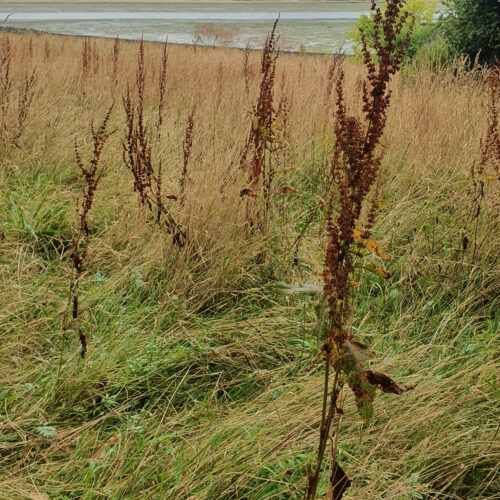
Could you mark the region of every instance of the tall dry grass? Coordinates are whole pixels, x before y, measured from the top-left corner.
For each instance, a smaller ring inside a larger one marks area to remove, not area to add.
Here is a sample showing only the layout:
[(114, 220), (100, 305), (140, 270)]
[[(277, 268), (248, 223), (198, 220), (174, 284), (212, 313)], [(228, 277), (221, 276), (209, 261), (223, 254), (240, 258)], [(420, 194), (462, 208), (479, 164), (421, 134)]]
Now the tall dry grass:
[[(146, 208), (138, 206), (133, 174), (124, 166), (122, 154), (126, 113), (120, 103), (128, 88), (135, 96), (139, 43), (2, 33), (9, 39), (11, 99), (36, 66), (36, 77), (20, 138), (0, 142), (0, 249), (0, 360), (2, 371), (0, 498), (121, 498), (302, 498), (307, 461), (312, 461), (318, 433), (321, 399), (314, 303), (305, 293), (284, 296), (273, 288), (277, 281), (319, 283), (325, 244), (322, 228), (327, 166), (334, 150), (332, 89), (339, 74), (330, 56), (279, 55), (274, 80), (274, 100), (287, 102), (285, 151), (275, 162), (268, 230), (248, 236), (245, 198), (240, 195), (248, 180), (239, 167), (261, 85), (261, 54), (234, 50), (168, 46), (168, 61), (162, 44), (144, 44), (143, 115), (156, 174), (161, 159), (162, 194), (182, 196), (183, 203), (167, 200), (176, 223), (187, 230), (188, 244), (179, 246)], [(473, 229), (481, 244), (475, 255), (463, 245), (464, 234), (470, 239), (471, 166), (481, 161), (481, 139), (487, 131), (488, 90), (483, 72), (466, 73), (458, 67), (436, 73), (424, 67), (406, 69), (391, 82), (392, 99), (384, 135), (380, 201), (374, 237), (392, 257), (389, 281), (365, 277), (353, 302), (352, 330), (374, 347), (377, 366), (417, 386), (403, 398), (379, 397), (369, 429), (359, 429), (353, 400), (346, 392), (338, 460), (353, 482), (345, 497), (371, 499), (440, 498), (444, 499), (495, 498), (499, 488), (498, 475), (498, 231), (492, 231), (490, 211), (482, 213)], [(81, 151), (91, 150), (90, 122), (99, 122), (113, 101), (116, 106), (107, 126), (111, 134), (100, 159), (107, 167), (91, 208), (86, 266), (80, 289), (79, 322), (88, 334), (86, 359), (79, 359), (78, 338), (70, 338), (63, 352), (60, 382), (56, 385), (62, 315), (66, 309), (72, 235), (78, 223), (73, 205), (83, 186), (74, 157), (73, 137), (78, 136)], [(346, 60), (344, 90), (353, 113), (361, 115), (363, 68)], [(491, 208), (498, 207), (498, 190), (483, 178)]]

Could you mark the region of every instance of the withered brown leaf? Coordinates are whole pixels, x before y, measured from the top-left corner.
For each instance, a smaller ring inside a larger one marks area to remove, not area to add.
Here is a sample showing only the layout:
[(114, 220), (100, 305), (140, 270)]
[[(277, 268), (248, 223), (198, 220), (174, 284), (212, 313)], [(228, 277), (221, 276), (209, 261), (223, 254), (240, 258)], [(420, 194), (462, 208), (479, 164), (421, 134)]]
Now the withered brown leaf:
[(350, 338), (344, 343), (338, 359), (339, 364), (346, 377), (347, 383), (354, 393), (359, 414), (365, 423), (369, 421), (373, 414), (373, 401), (375, 398), (377, 388), (383, 392), (388, 393), (400, 394), (414, 388), (411, 386), (398, 384), (387, 375), (377, 371), (365, 370), (365, 360), (372, 354), (364, 344), (355, 341)]
[(413, 389), (413, 386), (401, 384), (397, 383), (384, 373), (379, 372), (375, 371), (368, 370), (364, 372), (369, 382), (383, 392), (388, 393), (401, 394), (405, 392)]
[(350, 486), (351, 482), (344, 471), (336, 461), (333, 465), (332, 472), (330, 476), (330, 484), (328, 498), (331, 500), (342, 500), (343, 496), (345, 492)]
[(356, 243), (361, 246), (368, 250), (373, 252), (381, 258), (382, 260), (389, 261), (391, 260), (391, 257), (383, 250), (381, 246), (372, 239), (363, 237), (363, 233), (357, 229), (353, 229), (353, 237)]

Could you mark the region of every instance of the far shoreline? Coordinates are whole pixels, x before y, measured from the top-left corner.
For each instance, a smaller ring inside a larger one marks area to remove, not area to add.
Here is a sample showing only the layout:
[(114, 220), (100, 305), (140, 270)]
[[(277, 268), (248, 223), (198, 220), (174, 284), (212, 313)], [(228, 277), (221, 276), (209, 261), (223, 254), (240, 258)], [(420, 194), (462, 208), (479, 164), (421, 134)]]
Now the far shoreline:
[[(10, 33), (20, 35), (49, 36), (79, 39), (89, 38), (99, 40), (114, 40), (115, 37), (111, 37), (95, 35), (83, 35), (63, 33), (57, 33), (29, 28), (6, 26), (0, 25), (0, 33)], [(169, 41), (168, 45), (188, 48), (195, 47), (198, 49), (223, 50), (229, 50), (244, 51), (246, 48), (240, 47), (205, 45), (190, 43), (178, 43)], [(339, 52), (304, 52), (289, 50), (280, 50), (280, 53), (290, 55), (321, 56), (321, 57), (336, 56), (349, 57), (352, 55)], [(139, 43), (141, 39), (122, 38), (118, 37), (121, 42), (132, 43)], [(154, 40), (143, 40), (146, 43), (163, 45), (166, 42)], [(253, 52), (261, 52), (262, 48), (249, 48)]]

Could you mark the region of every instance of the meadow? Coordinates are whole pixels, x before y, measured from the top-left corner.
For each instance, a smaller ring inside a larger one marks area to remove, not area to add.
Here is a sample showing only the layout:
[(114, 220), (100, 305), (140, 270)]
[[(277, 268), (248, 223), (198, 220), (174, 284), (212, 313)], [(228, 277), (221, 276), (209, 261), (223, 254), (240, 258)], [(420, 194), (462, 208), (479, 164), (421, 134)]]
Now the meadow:
[[(261, 83), (261, 52), (168, 45), (166, 67), (163, 44), (144, 43), (142, 70), (140, 43), (4, 32), (0, 36), (1, 137), (0, 146), (0, 431), (0, 499), (303, 499), (307, 464), (315, 460), (322, 398), (323, 365), (317, 323), (318, 293), (326, 245), (324, 199), (334, 147), (335, 88), (340, 66), (344, 67), (346, 100), (354, 113), (361, 113), (363, 64), (326, 55), (280, 54), (274, 80), (274, 99), (280, 122), (273, 123), (272, 184), (264, 200), (249, 187), (242, 160)], [(402, 395), (378, 394), (371, 423), (361, 423), (352, 394), (344, 387), (337, 457), (352, 482), (345, 499), (494, 499), (500, 490), (499, 267), (499, 181), (490, 171), (479, 173), (491, 106), (485, 69), (467, 70), (459, 60), (451, 67), (435, 68), (425, 64), (403, 68), (391, 81), (392, 96), (382, 143), (382, 173), (373, 238), (392, 258), (386, 262), (372, 255), (379, 275), (357, 268), (351, 330), (375, 352), (374, 363), (414, 389)], [(143, 88), (143, 125), (156, 184), (149, 193), (160, 205), (143, 203), (127, 157), (129, 113), (139, 102)], [(105, 168), (93, 196), (86, 235), (75, 207), (87, 185), (79, 165)], [(84, 265), (78, 277), (78, 314), (71, 318), (75, 288), (74, 240), (88, 238)], [(111, 115), (102, 130), (98, 163), (91, 163), (99, 129), (109, 109)], [(266, 217), (257, 219), (248, 213), (257, 206)], [(155, 221), (170, 216), (176, 225)]]

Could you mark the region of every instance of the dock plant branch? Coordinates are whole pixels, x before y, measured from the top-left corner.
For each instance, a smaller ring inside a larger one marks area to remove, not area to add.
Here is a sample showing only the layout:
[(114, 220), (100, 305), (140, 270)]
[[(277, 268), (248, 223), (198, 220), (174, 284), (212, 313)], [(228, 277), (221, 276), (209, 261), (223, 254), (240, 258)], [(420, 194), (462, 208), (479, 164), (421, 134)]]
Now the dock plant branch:
[[(122, 145), (123, 162), (133, 175), (134, 181), (134, 191), (138, 193), (139, 204), (155, 215), (155, 219), (158, 225), (162, 225), (171, 236), (175, 245), (181, 249), (186, 243), (186, 234), (184, 230), (174, 217), (166, 202), (167, 199), (178, 199), (174, 195), (164, 196), (162, 184), (162, 161), (154, 159), (152, 141), (152, 131), (146, 120), (145, 109), (146, 74), (144, 41), (142, 39), (139, 46), (138, 60), (136, 76), (136, 88), (137, 100), (134, 99), (128, 85), (126, 94), (123, 98), (123, 105), (126, 117), (125, 130), (125, 136)], [(162, 62), (162, 70), (159, 82), (161, 92), (159, 110), (159, 116), (163, 116), (167, 55), (165, 44)]]
[[(323, 300), (319, 319), (323, 336), (322, 350), (325, 360), (324, 380), (319, 442), (316, 465), (308, 467), (306, 500), (316, 500), (327, 444), (332, 438), (332, 423), (336, 415), (342, 411), (338, 409), (339, 394), (346, 383), (353, 391), (359, 413), (364, 422), (368, 422), (373, 414), (373, 402), (376, 390), (400, 394), (410, 389), (410, 386), (398, 384), (383, 373), (367, 369), (365, 365), (370, 353), (368, 347), (354, 338), (349, 327), (354, 312), (349, 304), (352, 293), (352, 275), (364, 251), (373, 252), (385, 261), (391, 259), (370, 237), (375, 220), (383, 151), (380, 145), (387, 119), (387, 112), (391, 99), (390, 80), (401, 68), (405, 48), (409, 41), (409, 32), (402, 46), (396, 47), (395, 43), (408, 16), (401, 11), (404, 1), (388, 0), (384, 13), (372, 2), (374, 13), (374, 54), (368, 49), (364, 33), (362, 33), (363, 60), (366, 72), (362, 85), (362, 116), (354, 116), (349, 110), (344, 90), (345, 82), (344, 69), (340, 69), (335, 88), (336, 102), (334, 129), (335, 145), (329, 173), (331, 181), (326, 196), (326, 229), (327, 243), (323, 271)], [(332, 457), (327, 499), (340, 500), (351, 481), (338, 463), (336, 455)], [(377, 267), (363, 266), (376, 272)], [(334, 375), (331, 387), (330, 382), (332, 369)], [(378, 273), (384, 276), (383, 270), (379, 268)]]
[(63, 319), (62, 334), (58, 378), (62, 367), (62, 357), (68, 328), (71, 322), (75, 325), (81, 346), (80, 354), (83, 359), (86, 355), (88, 339), (86, 334), (80, 323), (80, 310), (79, 291), (80, 281), (84, 272), (88, 255), (90, 234), (89, 221), (89, 216), (93, 206), (98, 186), (106, 170), (106, 165), (100, 163), (104, 147), (112, 132), (107, 130), (113, 108), (111, 104), (100, 126), (96, 128), (92, 125), (91, 129), (93, 146), (92, 157), (88, 163), (82, 158), (76, 137), (74, 145), (76, 163), (83, 177), (84, 185), (81, 198), (77, 199), (76, 210), (78, 221), (78, 226), (73, 238), (71, 256), (73, 267), (70, 283), (68, 298), (68, 310)]

